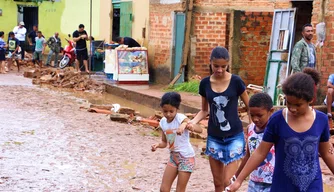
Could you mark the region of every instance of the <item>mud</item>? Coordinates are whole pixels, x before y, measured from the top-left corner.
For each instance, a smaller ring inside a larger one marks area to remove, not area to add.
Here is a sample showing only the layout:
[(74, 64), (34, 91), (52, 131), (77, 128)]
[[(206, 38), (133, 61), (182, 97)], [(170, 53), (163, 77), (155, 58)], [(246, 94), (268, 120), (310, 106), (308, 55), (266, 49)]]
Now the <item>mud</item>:
[[(167, 148), (154, 152), (150, 151), (150, 145), (161, 140), (158, 133), (146, 128), (113, 122), (105, 115), (90, 113), (79, 108), (84, 101), (65, 93), (31, 85), (31, 80), (12, 74), (0, 75), (0, 90), (1, 94), (0, 101), (0, 129), (1, 133), (0, 142), (1, 147), (0, 160), (0, 191), (120, 191), (128, 192), (135, 191), (158, 191), (166, 163), (169, 157)], [(193, 139), (196, 156), (196, 168), (190, 179), (187, 191), (196, 192), (213, 191), (213, 182), (207, 158), (200, 155), (202, 142)], [(332, 176), (325, 175), (323, 180), (330, 184)], [(248, 182), (244, 182), (241, 191), (245, 191)]]

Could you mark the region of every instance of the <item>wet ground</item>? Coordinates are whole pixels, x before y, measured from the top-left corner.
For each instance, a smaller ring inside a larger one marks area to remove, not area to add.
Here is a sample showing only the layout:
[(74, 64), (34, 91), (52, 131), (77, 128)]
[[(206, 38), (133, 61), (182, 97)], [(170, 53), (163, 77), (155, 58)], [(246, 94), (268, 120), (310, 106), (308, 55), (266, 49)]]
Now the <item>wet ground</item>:
[[(0, 129), (1, 133), (0, 142), (1, 149), (0, 158), (0, 191), (114, 191), (118, 192), (145, 191), (158, 191), (162, 176), (166, 163), (169, 158), (167, 149), (161, 149), (154, 153), (150, 151), (150, 146), (160, 140), (157, 133), (145, 127), (135, 126), (113, 122), (105, 115), (89, 113), (79, 107), (85, 104), (85, 100), (76, 97), (89, 98), (99, 103), (103, 95), (90, 98), (89, 94), (75, 94), (42, 87), (31, 86), (31, 79), (26, 79), (13, 73), (0, 76)], [(197, 139), (194, 143), (197, 166), (189, 182), (187, 191), (196, 192), (214, 191), (208, 160), (200, 155), (201, 143)], [(328, 183), (332, 182), (330, 176), (324, 176), (324, 180)], [(240, 191), (245, 191), (248, 182), (244, 182), (243, 187)], [(113, 104), (114, 98), (109, 101)]]

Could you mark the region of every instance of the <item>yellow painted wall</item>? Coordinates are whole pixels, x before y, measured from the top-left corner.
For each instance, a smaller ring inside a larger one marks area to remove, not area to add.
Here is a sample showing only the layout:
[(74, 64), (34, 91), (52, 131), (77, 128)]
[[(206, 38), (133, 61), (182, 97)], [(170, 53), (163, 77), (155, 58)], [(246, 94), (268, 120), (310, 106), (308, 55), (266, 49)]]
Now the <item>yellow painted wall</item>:
[[(90, 36), (90, 0), (63, 0), (59, 2), (45, 2), (37, 4), (35, 3), (20, 3), (9, 0), (0, 0), (0, 8), (3, 12), (3, 16), (0, 16), (0, 30), (5, 31), (6, 34), (14, 28), (18, 24), (17, 4), (39, 6), (39, 29), (47, 39), (48, 38), (57, 32), (59, 32), (64, 45), (66, 43), (64, 38), (67, 37), (67, 34), (71, 34), (78, 28), (79, 24), (84, 24), (87, 32)], [(95, 40), (103, 40), (110, 41), (110, 20), (109, 15), (111, 8), (111, 0), (93, 0), (92, 13), (92, 36), (94, 36)]]
[(145, 47), (147, 47), (148, 38), (149, 16), (149, 0), (133, 0), (133, 11), (134, 19), (132, 27), (132, 38), (133, 38), (138, 41), (138, 43), (142, 44), (144, 39), (142, 37), (142, 29), (146, 27), (146, 38), (144, 44)]

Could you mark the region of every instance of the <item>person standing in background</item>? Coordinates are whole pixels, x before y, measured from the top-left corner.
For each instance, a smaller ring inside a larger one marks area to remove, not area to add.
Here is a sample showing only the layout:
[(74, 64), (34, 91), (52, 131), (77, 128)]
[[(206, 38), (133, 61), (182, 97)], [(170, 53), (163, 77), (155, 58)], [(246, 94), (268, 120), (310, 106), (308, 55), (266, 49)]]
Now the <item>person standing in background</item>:
[(291, 63), (293, 73), (300, 72), (302, 72), (305, 67), (310, 67), (315, 69), (316, 67), (316, 49), (312, 42), (313, 35), (314, 31), (312, 25), (310, 24), (305, 24), (302, 29), (302, 34), (303, 38), (295, 44), (292, 54)]
[(25, 50), (24, 45), (25, 47), (25, 42), (27, 30), (26, 29), (24, 26), (25, 25), (23, 21), (21, 21), (18, 26), (14, 27), (13, 32), (15, 34), (15, 38), (17, 38), (19, 40), (20, 44), (19, 44), (21, 48), (21, 60), (24, 60)]
[(51, 67), (51, 58), (53, 54), (54, 53), (55, 53), (54, 68), (57, 68), (58, 66), (58, 56), (60, 52), (61, 46), (61, 39), (59, 37), (59, 33), (57, 32), (53, 35), (55, 36), (50, 37), (46, 43), (48, 45), (50, 49), (47, 60), (46, 65), (50, 65)]
[(33, 52), (35, 49), (35, 42), (36, 44), (35, 38), (37, 37), (38, 25), (34, 25), (33, 27), (33, 31), (32, 31), (28, 34), (28, 38), (27, 39), (30, 46), (30, 48)]

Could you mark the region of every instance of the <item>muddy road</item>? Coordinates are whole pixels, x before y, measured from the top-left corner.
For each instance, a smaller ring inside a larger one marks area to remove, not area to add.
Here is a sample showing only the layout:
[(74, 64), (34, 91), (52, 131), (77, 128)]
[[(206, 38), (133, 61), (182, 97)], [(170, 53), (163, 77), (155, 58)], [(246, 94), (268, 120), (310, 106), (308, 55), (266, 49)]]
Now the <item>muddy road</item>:
[[(73, 192), (80, 191), (114, 191), (118, 192), (145, 191), (158, 191), (165, 166), (169, 157), (167, 148), (154, 153), (150, 151), (150, 145), (160, 140), (156, 132), (144, 127), (117, 123), (110, 121), (106, 115), (90, 113), (80, 108), (82, 101), (61, 92), (31, 85), (31, 80), (12, 73), (0, 76), (0, 129), (1, 133), (0, 142), (1, 149), (0, 158), (0, 191), (69, 191)], [(200, 155), (200, 147), (195, 146), (197, 166), (189, 182), (187, 191), (196, 192), (213, 191), (213, 184), (208, 162), (206, 158)], [(248, 182), (244, 182), (242, 192)], [(331, 182), (328, 175), (327, 182)]]

